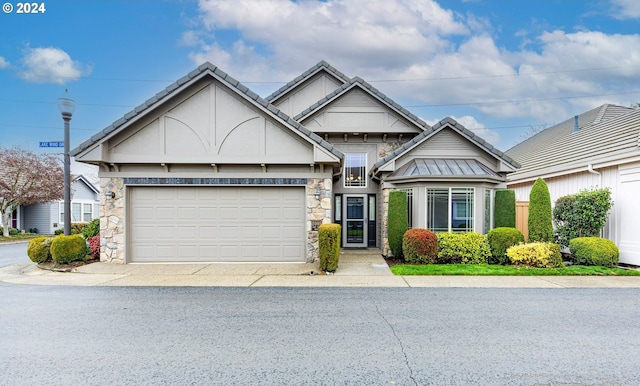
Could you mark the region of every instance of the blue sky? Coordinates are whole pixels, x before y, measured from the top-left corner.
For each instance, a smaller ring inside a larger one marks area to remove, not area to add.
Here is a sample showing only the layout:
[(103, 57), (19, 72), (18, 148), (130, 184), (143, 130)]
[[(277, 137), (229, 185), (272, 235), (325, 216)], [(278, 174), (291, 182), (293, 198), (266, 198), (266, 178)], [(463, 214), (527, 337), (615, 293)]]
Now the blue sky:
[[(52, 0), (44, 2), (44, 14), (17, 14), (14, 0), (12, 13), (0, 13), (0, 147), (19, 146), (39, 152), (58, 150), (38, 148), (38, 142), (63, 140), (62, 120), (55, 104), (66, 88), (78, 105), (71, 124), (71, 147), (79, 144), (203, 62), (212, 62), (264, 97), (321, 60), (325, 60), (349, 76), (359, 76), (431, 124), (450, 115), (503, 151), (507, 150), (535, 130), (552, 125), (607, 102), (627, 106), (640, 100), (640, 2), (633, 0), (556, 1), (552, 0), (400, 0), (366, 1), (348, 0), (180, 1)], [(74, 165), (75, 172), (86, 172)]]

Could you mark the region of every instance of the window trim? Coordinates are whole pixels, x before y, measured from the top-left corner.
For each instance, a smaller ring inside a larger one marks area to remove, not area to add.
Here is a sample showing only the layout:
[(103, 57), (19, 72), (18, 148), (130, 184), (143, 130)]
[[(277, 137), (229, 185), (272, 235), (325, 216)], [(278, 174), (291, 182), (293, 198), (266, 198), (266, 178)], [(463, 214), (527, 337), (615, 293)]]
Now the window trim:
[[(429, 220), (429, 207), (428, 202), (430, 189), (435, 190), (447, 190), (447, 209), (448, 213), (447, 222), (447, 232), (460, 232), (452, 227), (452, 221), (455, 220), (470, 221), (470, 230), (466, 230), (463, 232), (475, 232), (477, 222), (476, 209), (476, 187), (466, 187), (425, 187), (425, 197), (427, 201), (425, 201), (425, 224), (428, 228)], [(466, 194), (472, 193), (472, 198), (471, 202), (472, 204), (471, 218), (465, 217), (456, 217), (455, 208), (456, 202), (452, 201), (454, 189), (466, 189), (471, 191)]]
[[(348, 153), (344, 153), (345, 157), (345, 161), (343, 177), (343, 188), (367, 188), (368, 186), (367, 164), (368, 160), (368, 152), (350, 152)], [(364, 165), (361, 170), (364, 181), (364, 185), (347, 185), (347, 169), (349, 166), (347, 163), (350, 155), (360, 155), (364, 157)]]

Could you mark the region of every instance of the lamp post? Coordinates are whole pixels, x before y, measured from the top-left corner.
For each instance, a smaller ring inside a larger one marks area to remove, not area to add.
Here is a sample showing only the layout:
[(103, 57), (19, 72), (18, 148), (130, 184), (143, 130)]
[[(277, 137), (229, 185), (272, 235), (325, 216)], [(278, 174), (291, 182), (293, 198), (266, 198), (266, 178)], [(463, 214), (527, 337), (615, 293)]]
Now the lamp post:
[(64, 122), (64, 235), (71, 235), (71, 209), (70, 178), (70, 157), (69, 153), (70, 141), (70, 121), (75, 110), (75, 103), (72, 99), (68, 98), (68, 93), (65, 89), (65, 98), (58, 98), (58, 107)]

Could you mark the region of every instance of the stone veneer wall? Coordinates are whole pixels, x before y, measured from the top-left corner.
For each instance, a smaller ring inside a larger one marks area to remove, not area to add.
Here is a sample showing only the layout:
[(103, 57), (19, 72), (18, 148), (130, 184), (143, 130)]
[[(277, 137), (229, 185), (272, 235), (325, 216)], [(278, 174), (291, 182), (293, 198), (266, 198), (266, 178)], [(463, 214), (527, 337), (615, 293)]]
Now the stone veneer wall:
[[(101, 193), (100, 198), (100, 228), (101, 244), (100, 261), (124, 264), (124, 241), (125, 227), (124, 208), (125, 204), (124, 193), (124, 183), (123, 178), (116, 177), (112, 178), (100, 178)], [(307, 215), (305, 223), (307, 235), (307, 261), (312, 262), (318, 258), (318, 231), (312, 231), (312, 220), (319, 220), (324, 224), (332, 222), (332, 179), (311, 179), (307, 179), (306, 196)], [(104, 196), (107, 191), (115, 192), (115, 198), (111, 199)], [(315, 198), (316, 191), (320, 192), (320, 199)]]
[[(124, 212), (125, 199), (124, 198), (124, 182), (122, 178), (117, 177), (113, 178), (100, 178), (100, 238), (101, 242), (100, 261), (123, 264), (124, 262), (124, 235), (125, 231)], [(115, 193), (115, 198), (105, 198), (105, 192), (110, 191)]]
[[(307, 240), (307, 261), (312, 262), (317, 259), (319, 255), (318, 250), (318, 231), (312, 231), (312, 220), (320, 220), (324, 225), (332, 222), (332, 179), (313, 179), (311, 178), (307, 180), (307, 218), (306, 222)], [(315, 195), (316, 191), (320, 191), (320, 199), (316, 199)]]

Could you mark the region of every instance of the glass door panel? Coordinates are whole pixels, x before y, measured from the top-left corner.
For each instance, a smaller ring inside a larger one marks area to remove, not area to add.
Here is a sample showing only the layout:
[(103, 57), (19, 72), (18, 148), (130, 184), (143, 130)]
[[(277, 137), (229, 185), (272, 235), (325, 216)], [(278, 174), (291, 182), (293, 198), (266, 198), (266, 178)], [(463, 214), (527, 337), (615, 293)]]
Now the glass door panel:
[(344, 224), (344, 247), (365, 247), (367, 239), (366, 218), (366, 195), (345, 195), (344, 204), (345, 206), (344, 211), (345, 215)]

